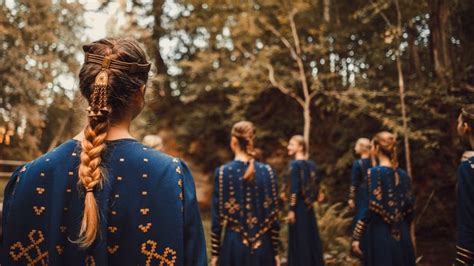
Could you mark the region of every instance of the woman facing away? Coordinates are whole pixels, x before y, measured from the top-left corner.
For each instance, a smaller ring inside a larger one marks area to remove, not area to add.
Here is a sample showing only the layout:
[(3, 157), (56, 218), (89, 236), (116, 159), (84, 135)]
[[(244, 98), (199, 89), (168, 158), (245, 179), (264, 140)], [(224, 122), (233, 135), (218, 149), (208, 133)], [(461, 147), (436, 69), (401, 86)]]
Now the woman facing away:
[(322, 247), (316, 217), (313, 208), (313, 204), (318, 198), (320, 178), (316, 171), (316, 165), (314, 161), (307, 159), (306, 146), (303, 136), (297, 135), (291, 138), (288, 147), (288, 154), (295, 157), (290, 163), (290, 183), (289, 187), (290, 191), (290, 208), (287, 218), (289, 226), (288, 265), (301, 266), (317, 266), (324, 265)]
[[(354, 209), (353, 228), (360, 219), (361, 214), (368, 208), (367, 176), (368, 169), (372, 167), (371, 158), (370, 159), (371, 145), (370, 140), (366, 138), (359, 138), (356, 142), (354, 149), (355, 154), (361, 158), (354, 160), (352, 167), (351, 176), (351, 184), (350, 188), (348, 204), (351, 209)], [(364, 250), (364, 242), (362, 239), (361, 244), (361, 250)], [(356, 256), (360, 257), (357, 253)]]
[(89, 122), (81, 134), (15, 171), (9, 181), (5, 193), (3, 225), (4, 234), (1, 240), (2, 265), (202, 265), (207, 263), (203, 230), (195, 194), (194, 181), (188, 168), (183, 161), (168, 156), (141, 144), (129, 134), (130, 123), (141, 111), (144, 105), (144, 94), (150, 66), (140, 45), (134, 39), (103, 39), (84, 46), (85, 60), (79, 74), (79, 85), (82, 95), (89, 103), (88, 112)]
[[(247, 121), (242, 121), (235, 124), (232, 128), (230, 146), (235, 155), (234, 160), (216, 169), (214, 190), (212, 201), (212, 226), (211, 231), (212, 253), (211, 265), (234, 266), (258, 266), (263, 265), (268, 266), (281, 264), (278, 254), (279, 238), (278, 201), (277, 197), (278, 193), (277, 178), (272, 168), (268, 165), (259, 162), (254, 159), (254, 150), (253, 143), (255, 132), (253, 124)], [(223, 241), (220, 237), (224, 232)]]
[[(461, 162), (458, 168), (457, 175), (458, 180), (457, 189), (457, 243), (456, 247), (457, 253), (455, 265), (474, 265), (474, 156), (472, 156)], [(458, 120), (458, 125), (457, 127), (458, 133), (462, 140), (470, 145), (474, 150), (474, 105), (470, 105), (463, 108)]]
[(362, 255), (360, 247), (360, 241), (363, 235), (366, 243), (364, 253), (364, 265), (377, 266), (381, 265), (388, 266), (411, 266), (416, 264), (414, 250), (410, 232), (410, 229), (414, 214), (413, 206), (414, 200), (411, 185), (411, 179), (403, 170), (398, 167), (397, 153), (395, 136), (388, 132), (380, 132), (373, 137), (372, 146), (372, 153), (374, 160), (378, 160), (378, 165), (370, 169), (368, 175), (368, 185), (369, 205), (368, 209), (364, 210), (353, 232), (353, 238), (352, 247), (355, 252)]

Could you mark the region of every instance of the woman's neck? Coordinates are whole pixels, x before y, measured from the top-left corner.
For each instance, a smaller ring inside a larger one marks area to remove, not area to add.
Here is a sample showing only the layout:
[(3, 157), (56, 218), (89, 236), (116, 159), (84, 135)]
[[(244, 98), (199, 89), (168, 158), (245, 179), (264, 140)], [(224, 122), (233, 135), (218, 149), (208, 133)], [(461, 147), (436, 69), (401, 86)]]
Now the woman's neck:
[[(121, 139), (134, 138), (130, 133), (130, 122), (126, 122), (116, 123), (111, 126), (108, 131), (106, 140), (114, 140)], [(81, 132), (74, 137), (74, 139), (81, 141), (84, 137), (84, 130), (81, 131)]]
[(382, 166), (389, 167), (393, 167), (393, 166), (389, 158), (383, 155), (379, 155), (378, 157), (379, 161), (379, 165)]
[(234, 159), (240, 161), (246, 162), (250, 161), (251, 157), (246, 153), (242, 151), (241, 152), (240, 150), (235, 152), (235, 156)]
[(361, 159), (368, 159), (370, 157), (370, 153), (361, 153), (360, 156)]
[(306, 160), (307, 158), (306, 154), (305, 154), (302, 152), (297, 152), (295, 155), (295, 159), (298, 160)]

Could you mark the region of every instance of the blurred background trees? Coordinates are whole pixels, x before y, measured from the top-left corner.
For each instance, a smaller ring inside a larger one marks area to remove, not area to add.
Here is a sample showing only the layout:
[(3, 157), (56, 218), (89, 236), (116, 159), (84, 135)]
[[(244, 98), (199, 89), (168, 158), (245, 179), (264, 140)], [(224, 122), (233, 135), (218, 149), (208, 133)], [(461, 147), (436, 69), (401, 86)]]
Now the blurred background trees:
[[(358, 0), (346, 1), (324, 0), (248, 0), (244, 1), (226, 0), (147, 0), (119, 1), (103, 0), (99, 12), (106, 12), (108, 6), (118, 2), (125, 24), (111, 32), (117, 35), (132, 35), (144, 43), (156, 68), (151, 78), (147, 109), (134, 126), (138, 136), (159, 132), (168, 136), (168, 150), (189, 160), (201, 185), (211, 184), (213, 168), (231, 158), (228, 146), (230, 125), (241, 119), (253, 121), (258, 127), (258, 146), (262, 149), (265, 160), (273, 165), (283, 174), (288, 160), (285, 148), (287, 139), (294, 134), (305, 134), (311, 145), (311, 155), (325, 173), (325, 187), (329, 202), (345, 201), (349, 184), (349, 168), (353, 158), (352, 146), (358, 137), (370, 137), (379, 130), (391, 130), (399, 135), (400, 161), (405, 169), (411, 158), (411, 170), (417, 193), (417, 209), (421, 215), (418, 220), (417, 231), (420, 237), (453, 240), (455, 220), (455, 170), (463, 150), (468, 148), (459, 143), (455, 130), (456, 119), (461, 105), (474, 102), (474, 5), (471, 0)], [(86, 41), (82, 34), (85, 29), (82, 15), (85, 11), (81, 4), (68, 1), (52, 1), (0, 0), (0, 74), (0, 139), (12, 132), (10, 145), (0, 144), (0, 158), (28, 160), (72, 136), (80, 126), (81, 111), (74, 107), (77, 100), (77, 87), (64, 87), (64, 80), (73, 79), (82, 58), (79, 47)], [(411, 155), (407, 157), (407, 147), (411, 147)]]

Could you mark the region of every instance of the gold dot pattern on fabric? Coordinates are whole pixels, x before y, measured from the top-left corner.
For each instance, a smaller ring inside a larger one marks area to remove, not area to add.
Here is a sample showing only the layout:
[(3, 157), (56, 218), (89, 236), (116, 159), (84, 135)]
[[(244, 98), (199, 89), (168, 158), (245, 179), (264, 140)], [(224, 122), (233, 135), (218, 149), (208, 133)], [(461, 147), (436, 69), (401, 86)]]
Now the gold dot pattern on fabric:
[(148, 162), (148, 158), (144, 158), (144, 160), (143, 158), (144, 162)]
[(140, 209), (140, 211), (142, 214), (143, 215), (147, 215), (150, 210), (149, 208), (144, 208)]
[(67, 187), (66, 192), (71, 193), (72, 191), (69, 187), (68, 189)]
[(117, 176), (117, 180), (120, 181), (123, 179), (121, 176)]
[(44, 193), (45, 191), (45, 189), (41, 187), (37, 187), (36, 190), (37, 194), (41, 194), (40, 195)]
[(65, 226), (60, 226), (60, 231), (63, 233), (65, 233), (67, 229), (67, 227)]
[(33, 211), (34, 209), (35, 214), (39, 216), (40, 215), (44, 212), (46, 208), (43, 206), (33, 206)]
[(70, 171), (68, 173), (69, 176), (73, 176), (74, 174), (74, 172)]
[(118, 228), (114, 226), (109, 226), (108, 229), (109, 232), (113, 233), (117, 232)]
[(108, 253), (113, 254), (119, 249), (119, 245), (115, 245), (111, 247), (109, 245), (107, 248)]
[(40, 176), (43, 177), (45, 176), (45, 173), (41, 172), (43, 173), (40, 173)]
[(70, 155), (74, 156), (77, 156), (77, 153), (74, 152)]
[[(156, 259), (159, 265), (163, 266), (164, 265), (170, 266), (174, 266), (177, 258), (176, 251), (168, 247), (165, 248), (163, 254), (159, 254), (156, 250), (157, 246), (157, 242), (156, 242), (152, 240), (149, 240), (144, 243), (142, 243), (141, 248), (141, 253), (145, 255), (146, 255), (146, 260), (145, 265), (150, 266), (153, 260), (153, 263)], [(157, 264), (156, 262), (152, 264)]]
[(124, 162), (126, 160), (124, 158), (120, 158), (119, 160), (120, 162)]
[(143, 174), (142, 176), (143, 178), (147, 178), (149, 176), (147, 174)]
[(9, 253), (11, 257), (14, 261), (18, 261), (23, 258), (26, 259), (27, 265), (47, 265), (48, 257), (48, 251), (42, 251), (40, 246), (45, 240), (43, 233), (39, 230), (33, 230), (28, 234), (28, 238), (30, 241), (26, 247), (22, 242), (19, 241), (15, 243), (10, 247), (10, 251)]
[(148, 232), (149, 228), (150, 229), (152, 225), (152, 223), (148, 223), (145, 225), (142, 224), (137, 227), (141, 230), (141, 231), (145, 233)]
[(148, 192), (146, 191), (142, 191), (142, 195), (144, 196), (148, 195)]
[(57, 245), (56, 248), (57, 251), (59, 255), (62, 255), (63, 251), (63, 247), (61, 245)]

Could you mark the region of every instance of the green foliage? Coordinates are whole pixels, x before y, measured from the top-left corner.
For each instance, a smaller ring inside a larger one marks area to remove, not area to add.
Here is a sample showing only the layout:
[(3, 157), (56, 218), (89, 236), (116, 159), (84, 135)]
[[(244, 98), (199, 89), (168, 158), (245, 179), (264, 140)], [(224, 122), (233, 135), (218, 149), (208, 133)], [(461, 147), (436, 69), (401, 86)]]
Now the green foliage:
[(350, 257), (351, 238), (349, 237), (348, 232), (352, 221), (352, 217), (350, 217), (348, 208), (344, 207), (342, 203), (336, 203), (334, 204), (318, 204), (316, 209), (317, 213), (320, 236), (323, 241), (323, 249), (325, 252), (325, 260), (328, 265), (346, 265), (355, 263), (356, 259)]
[[(82, 16), (83, 7), (79, 3), (62, 0), (58, 1), (46, 0), (33, 1), (21, 0), (13, 1), (0, 1), (0, 123), (0, 128), (8, 127), (16, 132), (12, 140), (12, 145), (5, 149), (0, 149), (0, 157), (12, 159), (31, 159), (40, 154), (41, 139), (43, 128), (49, 125), (45, 117), (49, 108), (59, 96), (61, 102), (68, 102), (67, 107), (62, 109), (61, 115), (65, 115), (73, 105), (70, 100), (73, 95), (72, 88), (61, 88), (60, 77), (66, 78), (77, 71), (78, 65), (75, 56), (80, 47), (80, 36), (83, 29)], [(51, 117), (47, 120), (54, 120), (58, 117)]]

